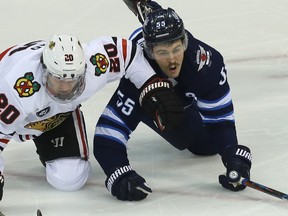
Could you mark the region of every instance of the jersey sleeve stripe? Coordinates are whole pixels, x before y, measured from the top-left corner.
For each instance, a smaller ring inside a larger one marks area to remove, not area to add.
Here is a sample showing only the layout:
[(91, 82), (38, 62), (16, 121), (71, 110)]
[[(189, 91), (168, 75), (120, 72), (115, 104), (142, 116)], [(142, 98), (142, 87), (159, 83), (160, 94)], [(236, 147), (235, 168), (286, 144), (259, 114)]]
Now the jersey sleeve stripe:
[(202, 119), (204, 123), (216, 123), (224, 121), (230, 121), (235, 122), (234, 112), (232, 112), (219, 116), (204, 116), (201, 114)]
[(123, 128), (124, 126), (126, 130), (130, 133), (131, 133), (131, 131), (127, 125), (122, 120), (117, 114), (117, 113), (111, 106), (107, 106), (104, 111), (103, 114), (104, 117), (105, 115), (105, 118), (111, 118), (109, 119), (115, 122), (120, 125), (122, 125)]
[(134, 40), (136, 36), (137, 37), (138, 36), (141, 31), (142, 33), (142, 27), (140, 27), (138, 28), (132, 32), (132, 33), (129, 38), (129, 40)]
[[(96, 132), (97, 131), (96, 135), (100, 134), (100, 133), (108, 135), (106, 136), (111, 136), (113, 134), (119, 134), (116, 136), (120, 138), (120, 140), (124, 140), (128, 141), (129, 137), (130, 136), (126, 136), (128, 135), (120, 129), (116, 127), (111, 126), (103, 124), (97, 124), (97, 128)], [(107, 132), (104, 132), (105, 131)]]
[(99, 128), (97, 125), (96, 129), (95, 136), (99, 136), (107, 138), (105, 139), (113, 140), (125, 146), (128, 141), (127, 137), (124, 134), (121, 130), (117, 130), (116, 128), (108, 127), (107, 126), (103, 127), (103, 125), (99, 125)]
[(95, 132), (95, 136), (100, 136), (107, 139), (116, 141), (116, 142), (121, 144), (124, 145), (128, 142), (129, 136), (131, 133), (131, 131), (123, 121), (117, 116), (115, 112), (111, 107), (107, 106), (104, 110), (97, 123)]
[(0, 62), (4, 56), (15, 46), (13, 46), (7, 49), (1, 53), (0, 54)]
[(124, 142), (121, 141), (123, 140), (117, 139), (117, 138), (113, 136), (110, 136), (103, 134), (98, 133), (94, 136), (102, 137), (106, 139), (109, 139), (117, 142), (118, 143), (123, 144), (121, 145), (125, 146)]
[(84, 129), (85, 127), (85, 123), (84, 123), (82, 114), (79, 108), (74, 112), (72, 113), (74, 121), (75, 121), (74, 126), (75, 124), (75, 129), (77, 138), (79, 143), (79, 147), (81, 155), (82, 158), (87, 159), (89, 158), (89, 154), (88, 143)]
[(210, 101), (206, 100), (203, 100), (198, 98), (197, 103), (197, 104), (199, 108), (204, 110), (215, 109), (221, 109), (222, 106), (229, 106), (232, 102), (232, 98), (229, 90), (223, 97), (217, 100)]
[(10, 141), (7, 139), (0, 139), (0, 142), (6, 144)]
[(128, 49), (127, 44), (127, 40), (126, 39), (122, 39), (122, 46), (123, 54), (124, 62), (126, 62), (127, 54), (128, 50), (126, 49)]
[(232, 100), (228, 101), (227, 103), (214, 107), (213, 107), (209, 108), (211, 107), (207, 108), (201, 107), (200, 109), (200, 107), (198, 108), (202, 111), (214, 111), (223, 109), (228, 107), (232, 105)]
[(130, 60), (126, 68), (125, 69), (127, 70), (132, 62), (136, 54), (136, 51), (137, 47), (133, 45), (132, 44), (131, 57), (130, 55)]
[(234, 112), (231, 94), (229, 89), (226, 94), (220, 98), (216, 100), (206, 100), (198, 99), (197, 102), (202, 119), (204, 123), (218, 123), (224, 121), (230, 121), (235, 122)]
[(0, 149), (2, 152), (7, 145), (9, 141), (10, 140), (4, 139), (0, 139)]

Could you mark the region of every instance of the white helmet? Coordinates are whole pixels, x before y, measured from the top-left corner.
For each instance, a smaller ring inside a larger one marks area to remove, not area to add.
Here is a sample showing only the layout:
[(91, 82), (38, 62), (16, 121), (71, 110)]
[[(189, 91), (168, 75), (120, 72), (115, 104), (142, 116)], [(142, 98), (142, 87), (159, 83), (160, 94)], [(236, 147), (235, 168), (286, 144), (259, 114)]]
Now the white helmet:
[(44, 76), (43, 81), (50, 96), (58, 101), (63, 103), (73, 100), (77, 97), (83, 92), (85, 85), (85, 80), (86, 68), (85, 57), (83, 49), (79, 40), (75, 36), (63, 35), (54, 35), (46, 45), (43, 51), (43, 58)]

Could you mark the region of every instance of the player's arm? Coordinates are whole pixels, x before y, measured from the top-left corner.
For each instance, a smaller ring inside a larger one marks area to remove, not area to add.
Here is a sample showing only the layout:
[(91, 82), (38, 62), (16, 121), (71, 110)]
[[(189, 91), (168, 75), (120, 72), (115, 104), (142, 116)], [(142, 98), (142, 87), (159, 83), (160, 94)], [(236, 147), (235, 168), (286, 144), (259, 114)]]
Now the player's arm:
[[(17, 77), (17, 71), (13, 71), (13, 66), (11, 70), (11, 65), (13, 65), (17, 68), (21, 68), (19, 61), (22, 57), (26, 56), (30, 50), (38, 50), (45, 45), (43, 41), (33, 41), (33, 42), (22, 44), (8, 48), (4, 52), (0, 53), (0, 58), (1, 62), (0, 69), (5, 71), (5, 73), (2, 73), (4, 77), (0, 81), (0, 139), (0, 153), (5, 149), (8, 143), (12, 138), (14, 136), (15, 132), (19, 126), (19, 122), (21, 122), (25, 119), (26, 115), (21, 109), (23, 99), (18, 96), (13, 95), (18, 93), (16, 92), (23, 90), (20, 85), (19, 89), (15, 87), (16, 85), (14, 78), (11, 81), (11, 74), (16, 74), (15, 76)], [(4, 161), (0, 154), (0, 200), (1, 200), (3, 195), (4, 177)]]
[(130, 166), (127, 154), (127, 148), (116, 141), (112, 139), (112, 140), (106, 137), (96, 135), (94, 138), (94, 154), (97, 160), (101, 166), (107, 176), (105, 183), (106, 187), (111, 194), (120, 200), (127, 201), (138, 201), (146, 198), (148, 194), (152, 192), (151, 188), (147, 184), (145, 179), (141, 176)]
[(147, 185), (145, 179), (138, 174), (131, 168), (128, 158), (126, 146), (131, 132), (134, 131), (140, 121), (142, 115), (139, 109), (139, 105), (138, 100), (139, 96), (139, 92), (133, 84), (129, 80), (122, 78), (121, 82), (100, 117), (97, 123), (95, 133), (93, 145), (94, 145), (94, 155), (107, 177), (105, 182), (107, 188), (113, 196), (117, 197), (120, 200), (142, 200), (152, 191)]
[[(9, 134), (5, 134), (10, 132), (8, 132), (9, 125), (5, 124), (9, 122), (9, 121), (4, 120), (7, 117), (6, 114), (8, 114), (10, 109), (8, 111), (4, 109), (3, 116), (3, 118), (0, 123), (0, 201), (1, 201), (3, 196), (4, 180), (4, 160), (2, 156), (1, 155), (3, 151), (6, 147), (8, 143), (12, 138), (12, 137), (14, 134), (14, 132)], [(3, 100), (3, 98), (6, 98), (4, 94), (3, 93), (0, 97), (2, 97), (2, 101), (0, 103), (2, 103), (3, 106), (2, 107), (9, 107), (8, 102), (7, 105)], [(13, 118), (13, 114), (11, 112), (12, 116)], [(8, 106), (4, 106), (5, 104)]]
[(197, 60), (197, 66), (198, 74), (205, 74), (205, 88), (199, 87), (200, 94), (197, 95), (197, 104), (206, 130), (210, 140), (215, 147), (222, 158), (223, 163), (226, 169), (226, 173), (219, 176), (219, 181), (222, 186), (228, 189), (235, 191), (243, 190), (245, 187), (241, 185), (239, 180), (242, 177), (250, 179), (251, 157), (251, 153), (249, 148), (243, 145), (238, 145), (237, 135), (236, 131), (235, 122), (234, 110), (230, 88), (227, 76), (227, 72), (222, 55), (218, 51), (204, 43), (194, 38), (194, 42), (197, 46), (198, 52), (200, 52), (202, 57)]
[(197, 104), (210, 139), (212, 143), (216, 148), (221, 157), (226, 170), (225, 174), (219, 176), (219, 183), (225, 188), (235, 191), (239, 191), (245, 189), (245, 186), (241, 185), (240, 181), (241, 177), (249, 179), (250, 178), (251, 160), (252, 159), (250, 149), (246, 146), (242, 145), (238, 145), (235, 123), (234, 111), (230, 88), (227, 79), (227, 75), (224, 64), (219, 72), (221, 79), (217, 81), (217, 85), (213, 85), (213, 80), (211, 83), (212, 88), (210, 90), (209, 94), (205, 94), (205, 98), (198, 98)]
[[(3, 175), (4, 169), (4, 160), (2, 156), (1, 155), (4, 149), (12, 137), (12, 133), (11, 135), (7, 135), (2, 133), (1, 132), (0, 130), (0, 199), (1, 201), (3, 196), (4, 180), (4, 173)], [(2, 127), (0, 124), (0, 128)]]
[[(131, 119), (126, 121), (121, 119), (121, 115), (117, 111), (117, 107), (114, 108), (108, 105), (98, 121), (94, 138), (94, 153), (95, 157), (101, 166), (107, 176), (105, 183), (107, 188), (111, 193), (114, 196), (121, 200), (137, 201), (146, 198), (148, 194), (152, 192), (151, 188), (146, 184), (146, 180), (135, 171), (130, 165), (127, 154), (126, 144), (130, 134), (133, 129), (127, 125), (130, 121), (134, 121), (135, 128), (139, 122), (138, 120), (140, 116), (132, 116)], [(170, 129), (176, 121), (173, 119), (176, 115), (165, 116), (169, 113), (161, 108), (164, 108), (162, 100), (166, 98), (171, 103), (169, 96), (170, 92), (167, 96), (165, 88), (162, 92), (161, 88), (157, 90), (148, 86), (162, 81), (157, 81), (149, 80), (143, 91), (146, 94), (141, 96), (142, 108), (157, 121), (157, 124), (160, 129), (165, 130)], [(132, 101), (124, 100), (120, 100), (120, 103), (126, 103), (127, 107), (125, 108), (125, 112), (129, 113), (128, 109), (133, 105)], [(182, 113), (183, 106), (178, 114), (178, 115)], [(120, 106), (118, 102), (116, 106)], [(170, 105), (166, 107), (174, 107)]]
[(12, 138), (15, 133), (14, 131), (16, 130), (19, 121), (18, 120), (22, 118), (21, 113), (14, 104), (13, 100), (9, 100), (8, 95), (10, 95), (9, 88), (6, 87), (6, 83), (2, 82), (1, 84), (0, 82), (0, 111), (1, 115), (0, 124), (0, 200), (1, 200), (3, 196), (4, 178), (4, 160), (1, 155), (4, 150), (7, 146), (7, 145)]
[[(132, 114), (131, 119), (129, 115), (130, 108), (134, 106), (133, 100), (128, 100), (122, 97), (122, 91), (119, 100), (117, 99), (117, 90), (97, 122), (93, 143), (93, 152), (96, 159), (105, 173), (107, 177), (105, 181), (105, 185), (109, 192), (119, 200), (128, 201), (138, 201), (146, 198), (148, 194), (152, 192), (151, 188), (146, 184), (146, 180), (135, 171), (131, 166), (128, 158), (126, 145), (130, 134), (136, 127), (140, 121), (140, 116), (136, 114)], [(128, 115), (123, 118), (122, 116), (121, 109)], [(121, 106), (118, 105), (123, 102)]]

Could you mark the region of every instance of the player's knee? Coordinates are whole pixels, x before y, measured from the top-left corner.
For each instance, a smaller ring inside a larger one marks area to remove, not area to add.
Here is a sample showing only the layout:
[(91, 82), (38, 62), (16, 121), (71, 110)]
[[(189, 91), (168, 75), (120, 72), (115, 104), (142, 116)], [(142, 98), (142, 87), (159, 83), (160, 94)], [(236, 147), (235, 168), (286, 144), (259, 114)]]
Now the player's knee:
[(81, 159), (75, 158), (62, 158), (55, 160), (46, 162), (46, 176), (48, 183), (58, 190), (69, 191), (74, 191), (79, 189), (83, 187), (87, 180), (90, 174), (91, 168), (90, 162)]

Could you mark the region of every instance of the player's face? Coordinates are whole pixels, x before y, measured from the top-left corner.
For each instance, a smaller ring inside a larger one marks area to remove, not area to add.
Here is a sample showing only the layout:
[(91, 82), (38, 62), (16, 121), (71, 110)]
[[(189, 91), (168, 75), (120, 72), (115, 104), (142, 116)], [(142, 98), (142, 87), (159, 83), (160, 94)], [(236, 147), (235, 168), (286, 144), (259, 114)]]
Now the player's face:
[(62, 79), (56, 76), (49, 74), (47, 77), (47, 79), (46, 86), (49, 92), (57, 98), (64, 101), (73, 97), (76, 91), (82, 83), (81, 83), (80, 79)]
[(158, 44), (153, 47), (153, 54), (154, 58), (161, 69), (169, 78), (174, 78), (178, 77), (180, 72), (184, 56), (185, 46), (180, 39), (172, 43), (170, 43)]

